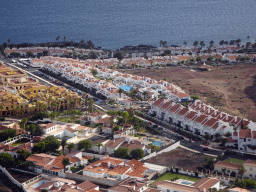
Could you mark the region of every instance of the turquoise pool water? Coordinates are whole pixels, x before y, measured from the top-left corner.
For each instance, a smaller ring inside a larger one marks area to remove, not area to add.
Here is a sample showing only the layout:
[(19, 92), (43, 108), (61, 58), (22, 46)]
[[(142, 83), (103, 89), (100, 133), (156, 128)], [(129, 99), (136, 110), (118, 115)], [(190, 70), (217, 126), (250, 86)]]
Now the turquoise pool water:
[(49, 181), (46, 180), (43, 180), (39, 182), (31, 186), (31, 187), (36, 188)]
[(194, 183), (186, 180), (185, 180), (181, 182), (181, 184), (188, 185), (192, 185)]
[(119, 88), (123, 89), (125, 91), (129, 91), (133, 88), (131, 86), (123, 85), (119, 86)]
[[(158, 146), (162, 146), (166, 144), (166, 142), (164, 142), (153, 140), (152, 144)], [(150, 140), (148, 139), (144, 139), (148, 141)]]

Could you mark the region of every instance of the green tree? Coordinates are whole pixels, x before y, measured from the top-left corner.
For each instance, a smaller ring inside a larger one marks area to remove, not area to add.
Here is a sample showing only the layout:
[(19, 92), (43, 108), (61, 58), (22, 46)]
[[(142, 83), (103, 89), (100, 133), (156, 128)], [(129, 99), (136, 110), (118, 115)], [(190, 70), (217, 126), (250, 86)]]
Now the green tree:
[(160, 48), (163, 44), (163, 40), (160, 40), (159, 45), (160, 43)]
[(90, 140), (83, 140), (78, 143), (78, 148), (79, 150), (84, 149), (86, 151), (90, 149), (91, 149), (92, 145), (92, 141)]
[(241, 176), (241, 180), (243, 180), (243, 176), (246, 171), (245, 167), (242, 165), (241, 166), (239, 169), (239, 172)]
[(17, 153), (19, 155), (18, 158), (23, 161), (24, 161), (32, 154), (28, 151), (25, 151), (23, 148), (22, 150), (18, 150)]
[(2, 166), (8, 168), (12, 166), (14, 162), (14, 158), (8, 153), (1, 153), (0, 156), (0, 162)]
[(64, 155), (65, 152), (65, 146), (67, 146), (67, 138), (65, 135), (64, 137), (62, 137), (61, 145), (62, 147), (62, 151)]
[(45, 150), (45, 143), (43, 142), (39, 142), (33, 146), (32, 151), (35, 153), (43, 153)]
[(33, 57), (34, 56), (32, 52), (27, 52), (26, 55), (28, 57)]
[(238, 186), (243, 188), (250, 189), (256, 189), (256, 181), (250, 179), (246, 179), (240, 182), (238, 182)]
[(208, 61), (212, 62), (214, 58), (213, 56), (209, 56), (207, 59), (207, 61)]
[(119, 51), (118, 51), (114, 54), (114, 58), (117, 58), (120, 62), (123, 58), (123, 53)]
[(69, 143), (67, 146), (68, 150), (69, 148), (69, 152), (70, 154), (71, 150), (75, 148), (75, 147), (74, 143)]
[(225, 175), (226, 169), (227, 168), (222, 168), (222, 172), (224, 176)]
[(212, 40), (209, 42), (211, 48), (212, 46), (213, 48), (214, 41)]
[(211, 136), (207, 133), (204, 133), (206, 134), (202, 136), (204, 137), (206, 143), (208, 143), (209, 140), (211, 140)]
[(198, 98), (200, 97), (196, 95), (192, 95), (191, 98), (192, 100), (193, 98), (193, 101), (200, 99)]
[(64, 166), (64, 174), (66, 170), (66, 166), (70, 164), (70, 160), (68, 158), (64, 158), (62, 161), (62, 165)]
[(118, 149), (114, 151), (114, 156), (120, 158), (124, 158), (128, 157), (129, 152), (129, 148), (123, 147), (119, 147)]
[(141, 148), (137, 148), (137, 149), (132, 150), (130, 154), (132, 158), (137, 159), (137, 160), (142, 158), (144, 156), (144, 152)]
[(48, 50), (44, 50), (43, 52), (43, 56), (47, 56), (48, 54)]
[(28, 119), (26, 118), (22, 118), (21, 123), (20, 121), (21, 128), (24, 128), (25, 129)]
[(87, 43), (88, 47), (92, 49), (94, 48), (94, 45), (92, 41), (90, 40), (88, 40)]
[(196, 61), (201, 62), (202, 60), (202, 58), (201, 57), (198, 57), (197, 56)]
[(165, 81), (167, 81), (167, 78), (165, 77), (162, 79)]
[(195, 41), (193, 44), (194, 47), (196, 48), (198, 45), (198, 41)]
[(200, 44), (202, 50), (202, 47), (206, 46), (205, 45), (204, 41), (201, 41)]
[(95, 69), (92, 69), (91, 72), (93, 76), (96, 76), (98, 73), (99, 72)]
[(16, 136), (17, 136), (16, 130), (14, 129), (5, 129), (7, 130), (0, 131), (0, 141), (4, 141), (9, 139), (7, 138), (12, 138)]
[(205, 163), (206, 161), (205, 168), (208, 169), (213, 170), (214, 168), (214, 162), (213, 158), (209, 157), (205, 157)]
[(143, 92), (144, 99), (145, 101), (147, 94), (148, 96), (148, 92), (146, 91)]
[(183, 43), (186, 49), (187, 42), (183, 42)]
[(89, 58), (92, 59), (97, 59), (98, 57), (98, 55), (93, 51), (92, 50), (89, 54)]
[(56, 39), (56, 41), (59, 41), (60, 37), (61, 36), (57, 36)]
[(39, 142), (40, 143), (35, 144), (33, 148), (32, 149), (33, 152), (41, 153), (48, 152), (56, 152), (56, 150), (60, 147), (60, 143), (57, 138), (56, 138), (53, 136), (47, 136), (44, 140)]
[(46, 189), (42, 189), (42, 191), (40, 192), (48, 192), (48, 190)]
[(11, 40), (12, 39), (8, 39), (8, 43), (10, 44)]

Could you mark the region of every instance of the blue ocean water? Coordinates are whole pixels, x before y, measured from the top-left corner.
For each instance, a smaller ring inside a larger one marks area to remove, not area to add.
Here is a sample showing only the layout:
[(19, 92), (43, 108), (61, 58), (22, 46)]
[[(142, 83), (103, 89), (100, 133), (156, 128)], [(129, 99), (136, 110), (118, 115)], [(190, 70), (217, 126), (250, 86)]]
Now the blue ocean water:
[(181, 44), (186, 40), (190, 45), (196, 40), (200, 41), (204, 40), (207, 46), (210, 40), (217, 42), (221, 40), (241, 39), (245, 42), (248, 34), (253, 42), (256, 37), (256, 0), (131, 0), (127, 1), (121, 0), (2, 0), (0, 12), (0, 43), (6, 42), (9, 37), (13, 43), (20, 43), (27, 42), (31, 43), (56, 41), (56, 37), (59, 36), (62, 42), (65, 35), (68, 40), (78, 41), (91, 39), (96, 46), (113, 49), (122, 47), (126, 45), (148, 44), (157, 45), (160, 40), (165, 40), (170, 44)]

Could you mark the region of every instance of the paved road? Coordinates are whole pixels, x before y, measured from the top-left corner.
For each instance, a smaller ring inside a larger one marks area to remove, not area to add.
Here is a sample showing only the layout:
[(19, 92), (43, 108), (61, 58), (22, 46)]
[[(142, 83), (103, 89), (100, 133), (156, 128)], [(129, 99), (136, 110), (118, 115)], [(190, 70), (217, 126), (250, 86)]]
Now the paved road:
[[(211, 149), (209, 147), (209, 151), (205, 151), (204, 148), (204, 146), (202, 146), (202, 142), (193, 141), (189, 142), (191, 141), (189, 139), (184, 137), (184, 139), (178, 139), (175, 132), (167, 127), (161, 125), (157, 123), (158, 127), (162, 127), (164, 129), (160, 132), (165, 136), (169, 138), (177, 141), (178, 140), (179, 140), (181, 145), (187, 148), (192, 149), (198, 152), (204, 153), (206, 155), (215, 156), (215, 157), (220, 154), (222, 154), (225, 152), (221, 150)], [(139, 118), (143, 120), (149, 121), (145, 119), (137, 116)], [(151, 122), (154, 124), (156, 123)]]

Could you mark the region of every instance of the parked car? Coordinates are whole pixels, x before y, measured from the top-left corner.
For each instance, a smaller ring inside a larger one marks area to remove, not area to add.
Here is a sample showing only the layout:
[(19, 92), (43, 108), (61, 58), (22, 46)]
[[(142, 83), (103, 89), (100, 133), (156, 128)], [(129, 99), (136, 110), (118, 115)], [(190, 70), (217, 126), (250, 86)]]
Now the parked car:
[(208, 147), (204, 147), (203, 150), (205, 151), (209, 151), (209, 148)]

